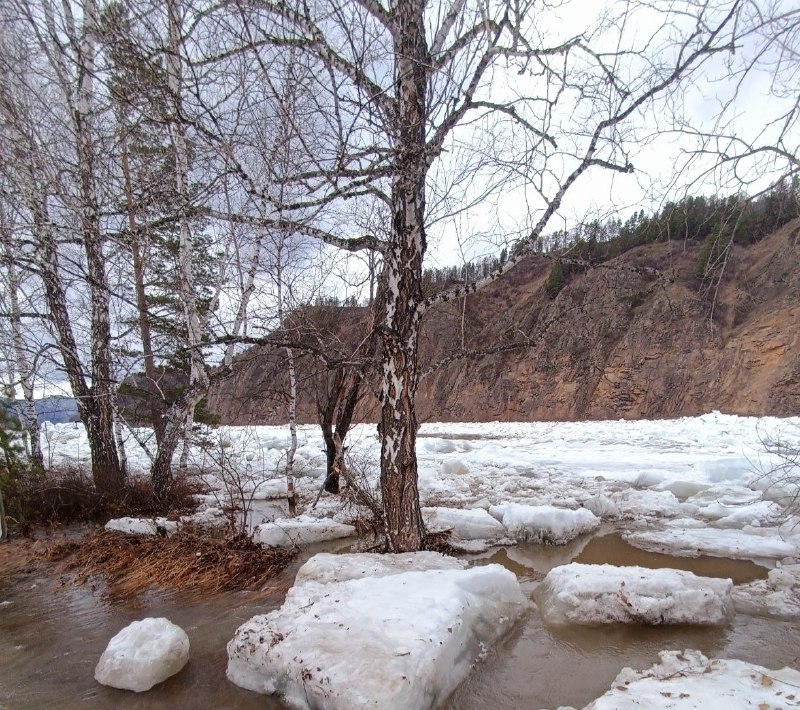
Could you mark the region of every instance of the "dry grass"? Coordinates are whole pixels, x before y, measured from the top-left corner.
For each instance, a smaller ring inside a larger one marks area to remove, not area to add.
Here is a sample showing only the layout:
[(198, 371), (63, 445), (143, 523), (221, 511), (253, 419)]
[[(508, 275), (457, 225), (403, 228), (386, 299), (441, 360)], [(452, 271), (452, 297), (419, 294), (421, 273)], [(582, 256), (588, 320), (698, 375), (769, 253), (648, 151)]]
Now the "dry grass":
[(154, 589), (198, 595), (227, 591), (257, 588), (284, 569), (295, 558), (295, 552), (264, 549), (246, 538), (228, 539), (215, 539), (205, 535), (182, 531), (169, 538), (141, 536), (111, 531), (97, 531), (87, 536), (76, 545), (68, 544), (49, 552), (51, 560), (75, 551), (75, 555), (64, 561), (65, 571), (73, 573), (78, 583), (89, 583), (101, 579), (105, 584), (105, 594), (116, 597), (126, 597)]

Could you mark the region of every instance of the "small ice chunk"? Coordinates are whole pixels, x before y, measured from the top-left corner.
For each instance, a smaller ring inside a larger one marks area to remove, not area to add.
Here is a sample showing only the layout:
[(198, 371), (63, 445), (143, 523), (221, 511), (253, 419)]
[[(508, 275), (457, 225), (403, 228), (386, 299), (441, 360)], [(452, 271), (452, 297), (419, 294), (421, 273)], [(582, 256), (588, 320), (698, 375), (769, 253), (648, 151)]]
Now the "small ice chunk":
[(709, 488), (711, 484), (692, 480), (668, 479), (653, 487), (658, 491), (669, 491), (679, 499), (687, 499)]
[(438, 438), (425, 438), (420, 441), (420, 448), (424, 451), (431, 453), (437, 453), (439, 454), (455, 452), (457, 449), (455, 442), (451, 440)]
[(503, 525), (483, 509), (461, 509), (441, 507), (432, 507), (422, 509), (423, 518), (427, 527), (433, 530), (452, 529), (455, 535), (462, 540), (497, 540), (507, 537), (507, 532)]
[(644, 490), (629, 489), (614, 495), (613, 499), (619, 509), (621, 514), (625, 516), (648, 516), (675, 517), (681, 514), (681, 504), (677, 497), (669, 491)]
[(733, 585), (730, 579), (699, 577), (688, 571), (572, 563), (551, 569), (537, 590), (537, 598), (544, 620), (552, 624), (583, 624), (634, 623), (652, 625), (675, 624), (697, 624), (712, 625), (725, 624), (734, 616), (735, 610), (731, 595)]
[(95, 680), (104, 685), (137, 692), (146, 691), (182, 670), (189, 658), (189, 640), (183, 629), (164, 618), (146, 618), (135, 622), (124, 628), (110, 640), (95, 669)]
[(219, 527), (226, 526), (229, 522), (229, 518), (220, 507), (210, 507), (203, 510), (199, 511), (187, 516), (181, 516), (180, 521), (183, 524), (192, 524), (204, 527)]
[(341, 710), (363, 707), (378, 707), (384, 710), (438, 707), (463, 679), (485, 648), (503, 636), (528, 606), (515, 575), (497, 564), (465, 569), (465, 563), (429, 553), (410, 553), (396, 556), (348, 555), (314, 557), (302, 568), (281, 609), (254, 617), (240, 627), (228, 646), (228, 678), (237, 685), (259, 693), (280, 695), (290, 707)]
[(288, 495), (288, 485), (285, 477), (266, 479), (258, 483), (250, 493), (244, 494), (252, 500), (266, 500), (284, 498)]
[(262, 524), (256, 527), (252, 537), (254, 542), (275, 547), (289, 547), (342, 538), (355, 535), (355, 527), (327, 519), (319, 519), (309, 516), (303, 515), (296, 518), (274, 520), (274, 522)]
[(584, 501), (583, 506), (599, 518), (617, 518), (620, 514), (618, 507), (606, 496), (602, 494), (598, 494)]
[(625, 668), (619, 673), (608, 692), (587, 706), (583, 710), (639, 710), (643, 708), (688, 710), (694, 708), (768, 708), (787, 707), (786, 698), (800, 686), (800, 671), (788, 668), (773, 671), (760, 666), (737, 660), (709, 659), (697, 650), (661, 651), (659, 663), (643, 671)]
[(800, 620), (800, 565), (794, 564), (780, 567), (770, 571), (767, 580), (760, 580), (735, 587), (733, 591), (733, 597), (737, 612), (794, 621)]
[(442, 461), (441, 468), (442, 475), (465, 475), (469, 473), (469, 468), (463, 460), (454, 458), (449, 458)]
[(163, 517), (151, 518), (142, 518), (124, 517), (110, 520), (105, 524), (105, 529), (109, 531), (116, 531), (134, 534), (155, 536), (158, 535), (172, 535), (178, 530), (178, 523), (174, 521), (170, 521)]
[(593, 530), (599, 527), (600, 521), (591, 511), (585, 508), (574, 510), (559, 508), (550, 505), (532, 506), (513, 503), (504, 503), (490, 508), (490, 513), (500, 520), (510, 535), (517, 540), (523, 542), (535, 542), (553, 544), (564, 544), (582, 534)]

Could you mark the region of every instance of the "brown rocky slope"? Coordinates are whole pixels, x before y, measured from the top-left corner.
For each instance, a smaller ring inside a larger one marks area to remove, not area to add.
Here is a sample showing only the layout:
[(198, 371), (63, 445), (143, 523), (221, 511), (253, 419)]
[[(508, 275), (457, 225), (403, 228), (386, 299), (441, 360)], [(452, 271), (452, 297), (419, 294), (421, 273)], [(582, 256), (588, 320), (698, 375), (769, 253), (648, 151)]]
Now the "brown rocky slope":
[[(677, 242), (643, 245), (583, 273), (572, 274), (554, 299), (544, 288), (554, 260), (537, 255), (525, 259), (500, 280), (463, 302), (452, 302), (433, 309), (426, 317), (421, 345), (423, 370), (462, 348), (480, 351), (523, 339), (531, 345), (499, 353), (459, 359), (422, 377), (417, 400), (419, 421), (568, 420), (618, 418), (661, 418), (703, 413), (713, 409), (745, 415), (800, 415), (800, 219), (754, 245), (732, 248), (720, 282), (697, 278), (700, 243)], [(227, 424), (286, 422), (280, 359), (256, 348), (241, 357), (232, 376), (213, 387), (208, 406)], [(315, 421), (314, 391), (319, 387), (319, 378), (307, 379), (299, 409), (301, 421)], [(360, 318), (351, 308), (336, 337), (346, 340)], [(374, 420), (375, 402), (373, 397), (362, 406), (361, 419)]]

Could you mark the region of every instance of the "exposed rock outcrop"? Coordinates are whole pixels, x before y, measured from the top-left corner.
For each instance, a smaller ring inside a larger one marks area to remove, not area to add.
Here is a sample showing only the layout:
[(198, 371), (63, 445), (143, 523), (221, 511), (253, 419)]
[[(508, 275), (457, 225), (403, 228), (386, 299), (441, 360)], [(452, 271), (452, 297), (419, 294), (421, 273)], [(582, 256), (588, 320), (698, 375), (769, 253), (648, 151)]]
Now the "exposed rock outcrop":
[[(796, 220), (752, 247), (733, 246), (720, 281), (701, 282), (696, 273), (701, 245), (695, 242), (658, 243), (637, 247), (612, 260), (571, 277), (553, 300), (544, 288), (553, 260), (539, 255), (525, 259), (500, 280), (467, 299), (463, 340), (468, 349), (483, 350), (525, 336), (532, 346), (452, 362), (422, 379), (416, 401), (420, 421), (554, 420), (669, 417), (699, 414), (713, 409), (747, 415), (796, 415), (800, 410), (800, 221)], [(283, 377), (280, 357), (255, 348), (242, 355), (231, 377), (214, 386), (208, 405), (226, 423), (280, 423), (287, 418), (280, 385)], [(462, 300), (434, 308), (427, 314), (421, 346), (422, 370), (461, 348)], [(365, 309), (339, 309), (348, 312), (329, 327), (340, 342), (358, 338)], [(315, 422), (318, 381), (310, 377), (300, 407), (301, 419)], [(375, 399), (371, 397), (362, 407), (361, 419), (374, 419)]]

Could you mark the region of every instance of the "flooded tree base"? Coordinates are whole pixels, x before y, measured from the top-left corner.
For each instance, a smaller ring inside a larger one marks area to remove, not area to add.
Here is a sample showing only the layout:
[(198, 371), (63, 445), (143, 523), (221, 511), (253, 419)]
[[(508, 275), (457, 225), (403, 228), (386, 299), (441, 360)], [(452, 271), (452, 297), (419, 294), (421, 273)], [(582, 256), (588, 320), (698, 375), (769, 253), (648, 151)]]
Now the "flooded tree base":
[(91, 533), (79, 541), (68, 541), (49, 546), (44, 554), (51, 559), (63, 559), (63, 571), (72, 575), (77, 584), (104, 583), (104, 594), (115, 597), (127, 597), (156, 589), (169, 592), (178, 592), (197, 596), (214, 593), (258, 588), (285, 568), (296, 556), (296, 551), (277, 549), (265, 549), (246, 538), (218, 539), (205, 534), (181, 531), (170, 537), (148, 537), (119, 532), (103, 530)]

